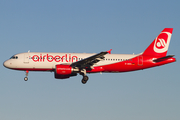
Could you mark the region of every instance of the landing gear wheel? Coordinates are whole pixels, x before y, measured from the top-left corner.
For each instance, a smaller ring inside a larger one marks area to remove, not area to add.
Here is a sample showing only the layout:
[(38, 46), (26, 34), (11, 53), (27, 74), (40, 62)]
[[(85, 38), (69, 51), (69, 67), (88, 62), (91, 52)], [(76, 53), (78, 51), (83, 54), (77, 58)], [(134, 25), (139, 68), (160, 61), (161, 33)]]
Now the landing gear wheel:
[(88, 80), (89, 79), (88, 76), (83, 76), (83, 78), (81, 82), (84, 84), (86, 84), (86, 83)]
[(88, 79), (88, 76), (83, 76), (83, 79), (86, 81), (88, 81), (89, 77)]
[(28, 79), (28, 77), (25, 77), (24, 80), (27, 81)]

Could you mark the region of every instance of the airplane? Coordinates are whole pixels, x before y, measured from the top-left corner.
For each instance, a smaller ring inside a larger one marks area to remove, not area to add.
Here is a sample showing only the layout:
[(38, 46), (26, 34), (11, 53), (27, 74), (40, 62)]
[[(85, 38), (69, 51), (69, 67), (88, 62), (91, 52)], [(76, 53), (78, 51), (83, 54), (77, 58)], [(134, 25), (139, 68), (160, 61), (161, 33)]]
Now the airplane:
[(110, 73), (116, 73), (133, 71), (146, 69), (149, 68), (159, 66), (177, 61), (174, 57), (174, 55), (170, 55), (166, 56), (171, 38), (173, 28), (165, 28), (154, 40), (147, 48), (145, 51), (139, 54), (111, 54), (111, 48), (110, 50), (101, 52), (97, 54), (83, 53), (55, 53), (35, 52), (31, 52), (29, 51), (25, 53), (21, 53), (14, 55), (9, 59), (4, 62), (3, 65), (7, 68), (15, 70), (19, 70), (24, 71), (26, 72), (26, 76), (24, 79), (26, 82), (28, 79), (28, 75), (29, 71), (49, 71), (54, 72), (54, 75), (56, 79), (66, 79), (77, 75), (78, 74), (82, 75), (83, 77), (81, 82), (84, 84), (88, 81), (89, 77), (88, 79), (87, 73), (103, 73), (101, 72)]

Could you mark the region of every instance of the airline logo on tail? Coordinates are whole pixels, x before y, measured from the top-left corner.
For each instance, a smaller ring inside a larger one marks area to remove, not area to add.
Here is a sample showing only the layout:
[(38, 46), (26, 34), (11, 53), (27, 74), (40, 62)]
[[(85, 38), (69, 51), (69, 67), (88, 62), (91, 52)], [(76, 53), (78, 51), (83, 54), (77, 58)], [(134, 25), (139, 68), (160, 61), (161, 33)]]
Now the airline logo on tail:
[(167, 51), (168, 49), (168, 48), (170, 41), (171, 37), (171, 33), (167, 32), (162, 32), (155, 40), (154, 47), (154, 51), (157, 53), (162, 53)]

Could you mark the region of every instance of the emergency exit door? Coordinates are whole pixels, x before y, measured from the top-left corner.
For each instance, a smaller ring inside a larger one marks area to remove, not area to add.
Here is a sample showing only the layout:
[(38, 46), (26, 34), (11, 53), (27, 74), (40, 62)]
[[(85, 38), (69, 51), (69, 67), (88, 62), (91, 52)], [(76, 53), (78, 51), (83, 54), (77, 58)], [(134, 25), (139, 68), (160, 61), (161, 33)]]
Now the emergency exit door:
[(139, 66), (143, 66), (143, 56), (139, 56), (138, 59), (138, 64)]
[(24, 63), (29, 63), (29, 53), (24, 53)]

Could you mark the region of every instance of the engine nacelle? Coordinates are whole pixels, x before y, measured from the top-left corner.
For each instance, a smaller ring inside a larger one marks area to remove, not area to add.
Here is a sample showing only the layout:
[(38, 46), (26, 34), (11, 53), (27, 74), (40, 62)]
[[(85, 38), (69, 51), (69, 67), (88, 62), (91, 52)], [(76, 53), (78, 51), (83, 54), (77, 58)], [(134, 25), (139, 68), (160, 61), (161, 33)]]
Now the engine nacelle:
[(55, 72), (55, 78), (58, 79), (64, 79), (68, 78), (72, 76), (76, 76), (78, 71), (80, 70), (78, 69), (74, 69), (69, 65), (68, 65), (58, 64), (60, 65), (56, 65), (55, 70), (54, 74)]
[(55, 72), (56, 74), (61, 75), (69, 75), (73, 72), (73, 68), (69, 65), (65, 65), (59, 64), (61, 65), (56, 65)]
[(77, 76), (77, 73), (73, 73), (70, 75), (59, 75), (55, 73), (55, 78), (58, 79), (66, 79), (73, 76)]
[(70, 77), (70, 75), (59, 75), (55, 73), (55, 78), (58, 79), (66, 79)]

